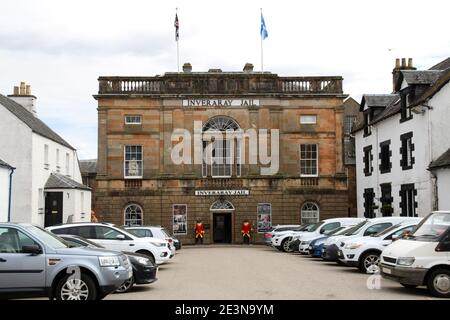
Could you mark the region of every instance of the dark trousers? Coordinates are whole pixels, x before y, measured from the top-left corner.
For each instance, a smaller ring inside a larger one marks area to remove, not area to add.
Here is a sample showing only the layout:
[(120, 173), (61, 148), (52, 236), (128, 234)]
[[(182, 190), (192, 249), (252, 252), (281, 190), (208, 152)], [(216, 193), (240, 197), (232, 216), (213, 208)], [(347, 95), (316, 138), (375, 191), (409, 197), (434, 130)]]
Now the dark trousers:
[(243, 243), (248, 245), (250, 242), (250, 236), (246, 235), (244, 235), (243, 238)]
[(203, 244), (203, 238), (199, 236), (200, 237), (196, 237), (195, 240), (195, 244), (199, 244), (197, 243)]

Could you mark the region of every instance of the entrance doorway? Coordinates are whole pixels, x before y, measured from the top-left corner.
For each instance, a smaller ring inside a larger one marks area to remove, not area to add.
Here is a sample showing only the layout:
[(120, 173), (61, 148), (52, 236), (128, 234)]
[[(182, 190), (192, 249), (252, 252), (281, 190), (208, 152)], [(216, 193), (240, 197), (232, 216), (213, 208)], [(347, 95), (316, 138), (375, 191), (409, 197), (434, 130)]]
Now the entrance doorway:
[(47, 192), (45, 198), (45, 227), (52, 226), (57, 224), (61, 224), (63, 221), (63, 192)]
[(213, 213), (213, 239), (214, 243), (232, 243), (231, 213), (215, 212), (217, 213)]

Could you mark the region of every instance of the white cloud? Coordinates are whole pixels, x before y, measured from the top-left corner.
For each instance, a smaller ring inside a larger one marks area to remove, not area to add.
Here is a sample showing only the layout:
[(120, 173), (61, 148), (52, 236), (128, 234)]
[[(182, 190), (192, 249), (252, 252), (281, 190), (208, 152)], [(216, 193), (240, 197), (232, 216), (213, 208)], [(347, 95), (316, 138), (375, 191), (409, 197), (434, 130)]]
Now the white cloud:
[(3, 16), (0, 22), (0, 92), (7, 94), (21, 81), (30, 82), (34, 94), (38, 95), (38, 112), (39, 116), (79, 150), (80, 159), (96, 157), (97, 112), (96, 101), (91, 97), (98, 89), (97, 78), (101, 75), (153, 75), (176, 70), (176, 49), (173, 27), (175, 8), (179, 7), (181, 63), (190, 61), (195, 72), (216, 68), (231, 71), (241, 70), (246, 62), (251, 62), (260, 70), (259, 10), (262, 6), (269, 36), (264, 42), (264, 54), (265, 70), (284, 75), (343, 75), (345, 92), (357, 97), (364, 93), (382, 93), (391, 91), (391, 73), (395, 57), (412, 57), (419, 68), (427, 68), (450, 55), (450, 39), (447, 34), (449, 5), (446, 1), (432, 0), (427, 1), (381, 0), (375, 2), (351, 0), (293, 1), (247, 1), (229, 0), (225, 2), (201, 0), (169, 1), (127, 0), (88, 0), (68, 1), (46, 0), (18, 0), (2, 3)]

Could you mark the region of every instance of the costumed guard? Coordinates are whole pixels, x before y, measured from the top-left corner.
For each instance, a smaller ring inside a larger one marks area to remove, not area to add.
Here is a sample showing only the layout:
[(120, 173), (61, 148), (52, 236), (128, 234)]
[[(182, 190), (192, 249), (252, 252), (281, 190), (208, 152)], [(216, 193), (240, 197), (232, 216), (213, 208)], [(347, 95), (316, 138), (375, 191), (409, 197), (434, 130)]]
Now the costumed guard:
[(248, 245), (249, 243), (250, 245), (250, 235), (252, 230), (252, 226), (251, 225), (248, 221), (249, 220), (245, 220), (243, 223), (241, 230), (241, 231), (243, 238), (243, 243)]
[(203, 224), (201, 220), (197, 220), (197, 222), (195, 228), (195, 243), (196, 245), (198, 243), (203, 244), (203, 240), (205, 232), (204, 224)]

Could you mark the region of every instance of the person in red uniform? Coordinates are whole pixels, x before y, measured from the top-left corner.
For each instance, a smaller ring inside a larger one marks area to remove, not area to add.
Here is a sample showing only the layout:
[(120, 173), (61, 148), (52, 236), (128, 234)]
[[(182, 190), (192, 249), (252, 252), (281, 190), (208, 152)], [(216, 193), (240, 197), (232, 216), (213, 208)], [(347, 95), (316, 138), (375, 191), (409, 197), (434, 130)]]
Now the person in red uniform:
[(197, 222), (195, 228), (195, 244), (199, 243), (202, 244), (203, 244), (203, 240), (205, 232), (205, 229), (203, 224), (201, 220), (197, 220)]
[(243, 224), (242, 225), (241, 231), (243, 238), (243, 242), (244, 244), (248, 244), (250, 243), (250, 239), (252, 228), (252, 227), (248, 220), (244, 220)]

